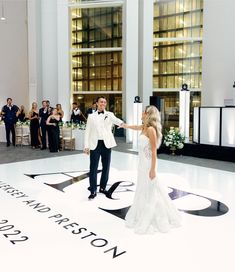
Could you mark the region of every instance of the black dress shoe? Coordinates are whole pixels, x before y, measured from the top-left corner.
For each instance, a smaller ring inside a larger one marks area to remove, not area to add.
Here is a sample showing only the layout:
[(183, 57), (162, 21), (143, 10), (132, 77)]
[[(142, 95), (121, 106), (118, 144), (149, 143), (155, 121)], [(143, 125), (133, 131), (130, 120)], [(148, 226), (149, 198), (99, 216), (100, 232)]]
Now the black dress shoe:
[(91, 193), (89, 197), (88, 198), (89, 200), (93, 200), (96, 196), (96, 193)]
[(101, 193), (106, 194), (104, 195), (108, 194), (108, 191), (106, 189), (100, 188), (99, 191)]

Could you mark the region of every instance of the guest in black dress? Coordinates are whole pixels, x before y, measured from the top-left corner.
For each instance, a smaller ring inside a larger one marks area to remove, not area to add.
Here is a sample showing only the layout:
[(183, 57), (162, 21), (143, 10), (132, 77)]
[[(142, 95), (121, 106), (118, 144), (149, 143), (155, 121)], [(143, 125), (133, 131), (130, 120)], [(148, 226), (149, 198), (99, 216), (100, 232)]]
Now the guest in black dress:
[(25, 119), (26, 116), (25, 109), (23, 105), (21, 105), (20, 110), (18, 117), (18, 121), (22, 122), (26, 121), (26, 117)]
[(60, 133), (59, 128), (60, 116), (57, 112), (57, 109), (53, 109), (52, 112), (52, 113), (48, 118), (46, 123), (48, 127), (48, 132), (49, 148), (50, 152), (58, 152), (59, 150), (59, 135)]
[(37, 103), (35, 102), (32, 103), (32, 108), (29, 113), (30, 126), (31, 144), (32, 148), (38, 148), (40, 144), (39, 123), (39, 113), (37, 107)]
[(64, 110), (63, 112), (61, 104), (56, 104), (57, 113), (60, 115), (60, 122), (64, 121), (62, 120), (64, 116)]

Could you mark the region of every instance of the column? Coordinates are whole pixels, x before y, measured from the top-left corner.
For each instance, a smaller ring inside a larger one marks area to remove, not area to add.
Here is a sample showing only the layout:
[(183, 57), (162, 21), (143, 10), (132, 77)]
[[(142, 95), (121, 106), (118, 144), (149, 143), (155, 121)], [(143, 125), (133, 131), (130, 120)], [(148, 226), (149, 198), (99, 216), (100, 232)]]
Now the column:
[(67, 4), (69, 2), (66, 0), (58, 0), (57, 13), (58, 14), (57, 21), (57, 26), (58, 26), (57, 30), (58, 52), (58, 103), (62, 104), (62, 107), (64, 111), (64, 121), (70, 120), (70, 71), (69, 61), (70, 57), (69, 52), (70, 51), (69, 28), (69, 12)]
[(179, 125), (180, 131), (185, 137), (185, 142), (189, 142), (189, 136), (190, 114), (190, 91), (188, 90), (181, 90), (179, 96), (180, 103), (179, 107), (180, 111), (179, 120)]
[(41, 106), (42, 95), (41, 60), (41, 14), (40, 9), (41, 11), (41, 5), (40, 1), (32, 0), (28, 2), (27, 6), (28, 24), (28, 74), (29, 98), (29, 103), (28, 107), (31, 108), (32, 102), (37, 102), (39, 107)]
[[(125, 0), (123, 8), (123, 115), (125, 119), (128, 124), (133, 124), (133, 109), (134, 97), (138, 95), (138, 24), (139, 26), (138, 19), (138, 0)], [(132, 133), (129, 129), (126, 132), (126, 142), (132, 142)]]
[(139, 0), (139, 95), (141, 98), (143, 103), (143, 107), (149, 105), (149, 97), (152, 96), (153, 88), (153, 27), (154, 5), (154, 0)]
[(41, 35), (42, 41), (42, 85), (43, 99), (49, 99), (53, 107), (58, 101), (58, 63), (57, 56), (58, 58), (57, 33), (57, 0), (41, 0), (41, 29), (42, 37)]

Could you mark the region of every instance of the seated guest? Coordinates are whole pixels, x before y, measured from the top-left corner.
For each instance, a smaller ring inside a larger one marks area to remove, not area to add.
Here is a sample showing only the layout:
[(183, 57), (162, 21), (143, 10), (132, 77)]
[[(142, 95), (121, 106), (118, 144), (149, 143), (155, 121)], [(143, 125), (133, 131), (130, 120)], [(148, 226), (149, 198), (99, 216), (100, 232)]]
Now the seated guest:
[(50, 152), (58, 152), (59, 150), (59, 135), (60, 133), (59, 128), (60, 116), (57, 112), (57, 109), (53, 109), (51, 114), (48, 118), (46, 122), (48, 128), (48, 132), (49, 148)]
[(7, 103), (2, 109), (2, 114), (5, 125), (6, 133), (7, 147), (11, 146), (10, 145), (10, 131), (12, 134), (12, 143), (14, 147), (15, 145), (15, 125), (17, 121), (19, 113), (19, 108), (15, 105), (13, 105), (12, 100), (11, 98), (7, 98)]
[(61, 104), (56, 104), (57, 113), (60, 115), (60, 121), (61, 123), (64, 116), (64, 110), (63, 112)]
[(23, 122), (26, 120), (25, 116), (26, 118), (25, 108), (22, 104), (19, 111), (18, 120), (18, 121)]
[(31, 144), (32, 148), (38, 148), (41, 142), (39, 130), (39, 112), (37, 107), (37, 103), (35, 102), (33, 102), (32, 105), (32, 107), (29, 113), (30, 126)]

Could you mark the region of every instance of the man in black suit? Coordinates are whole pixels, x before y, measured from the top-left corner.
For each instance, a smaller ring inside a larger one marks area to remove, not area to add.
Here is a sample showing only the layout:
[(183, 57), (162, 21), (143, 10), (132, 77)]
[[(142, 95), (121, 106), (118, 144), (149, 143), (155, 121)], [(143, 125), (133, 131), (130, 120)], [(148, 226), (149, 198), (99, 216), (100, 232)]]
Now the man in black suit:
[(89, 116), (87, 115), (94, 113), (97, 109), (97, 105), (96, 101), (93, 101), (92, 106), (88, 109), (86, 113), (87, 117)]
[(12, 134), (12, 143), (14, 147), (15, 145), (15, 125), (17, 121), (19, 113), (20, 113), (19, 108), (15, 105), (13, 105), (12, 100), (11, 98), (7, 98), (7, 103), (2, 109), (3, 121), (4, 119), (6, 132), (7, 147), (11, 146), (10, 145), (10, 131)]
[(75, 102), (73, 103), (72, 104), (72, 108), (71, 117), (70, 121), (74, 123), (79, 124), (81, 122), (82, 118), (82, 113), (78, 106), (79, 105)]
[(48, 100), (46, 100), (46, 102), (48, 110), (49, 115), (51, 115), (53, 110), (53, 107), (50, 106), (50, 101)]
[(42, 136), (42, 145), (41, 150), (46, 149), (47, 147), (47, 129), (46, 121), (50, 114), (50, 107), (49, 109), (47, 100), (43, 100), (42, 103), (42, 108), (40, 108), (39, 113), (40, 121), (40, 125)]

